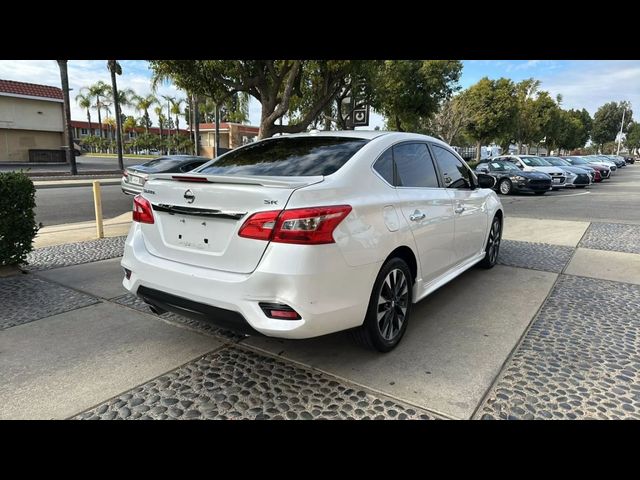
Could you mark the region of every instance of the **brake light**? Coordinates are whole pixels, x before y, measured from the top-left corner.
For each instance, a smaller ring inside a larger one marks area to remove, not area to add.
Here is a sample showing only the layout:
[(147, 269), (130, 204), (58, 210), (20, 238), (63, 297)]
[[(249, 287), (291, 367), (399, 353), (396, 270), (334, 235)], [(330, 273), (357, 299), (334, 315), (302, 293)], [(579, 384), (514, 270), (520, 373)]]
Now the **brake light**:
[(204, 183), (209, 183), (209, 180), (205, 177), (183, 176), (172, 176), (172, 179), (179, 181), (189, 182)]
[(304, 244), (323, 244), (334, 243), (333, 233), (338, 224), (351, 212), (352, 207), (348, 205), (304, 208), (279, 211), (269, 211), (257, 213), (248, 218), (239, 230), (239, 236), (249, 238), (283, 243)]
[(123, 172), (123, 177), (127, 178), (129, 174), (125, 169)]
[(135, 195), (133, 202), (133, 221), (141, 223), (154, 224), (154, 219), (152, 207), (150, 202), (146, 199), (140, 195)]

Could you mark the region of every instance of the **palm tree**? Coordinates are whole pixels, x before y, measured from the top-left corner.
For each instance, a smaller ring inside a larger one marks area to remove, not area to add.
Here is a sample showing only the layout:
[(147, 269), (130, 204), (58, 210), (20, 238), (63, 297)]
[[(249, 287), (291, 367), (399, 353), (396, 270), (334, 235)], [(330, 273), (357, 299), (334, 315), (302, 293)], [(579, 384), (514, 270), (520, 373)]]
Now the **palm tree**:
[(122, 121), (120, 111), (120, 106), (119, 102), (120, 98), (118, 94), (116, 76), (122, 74), (122, 70), (121, 66), (117, 60), (107, 60), (107, 68), (111, 74), (112, 92), (115, 106), (116, 126), (116, 142), (118, 158), (118, 163), (120, 171), (124, 170), (122, 148), (123, 150), (122, 141), (121, 129), (122, 127)]
[(85, 109), (87, 114), (88, 126), (88, 130), (89, 136), (93, 136), (92, 132), (91, 117), (90, 110), (92, 106), (92, 98), (87, 94), (80, 93), (74, 97), (79, 107)]
[(162, 140), (163, 135), (163, 131), (164, 117), (162, 110), (162, 106), (158, 105), (160, 106), (154, 107), (154, 111), (158, 118), (159, 125), (160, 139)]
[(148, 111), (150, 107), (158, 102), (156, 97), (152, 94), (150, 94), (145, 97), (137, 96), (137, 95), (132, 99), (135, 107), (139, 112), (144, 112), (143, 118), (144, 120), (145, 133), (148, 134), (149, 132), (149, 127), (151, 123)]
[(181, 109), (183, 102), (184, 104), (185, 100), (178, 98), (180, 99), (175, 99), (171, 100), (171, 113), (175, 115), (176, 135), (179, 135), (179, 116), (183, 114), (182, 107)]
[(68, 144), (66, 153), (67, 161), (70, 164), (71, 174), (76, 176), (77, 170), (73, 141), (73, 136), (71, 128), (71, 120), (69, 94), (69, 85), (67, 64), (69, 60), (57, 60), (60, 72), (63, 95), (64, 126), (65, 142)]
[(87, 90), (87, 95), (93, 99), (97, 100), (92, 108), (96, 109), (98, 114), (98, 121), (100, 129), (100, 137), (102, 137), (102, 127), (101, 110), (104, 104), (104, 100), (107, 96), (108, 85), (102, 81), (98, 81), (98, 82), (89, 87), (86, 87), (81, 90)]

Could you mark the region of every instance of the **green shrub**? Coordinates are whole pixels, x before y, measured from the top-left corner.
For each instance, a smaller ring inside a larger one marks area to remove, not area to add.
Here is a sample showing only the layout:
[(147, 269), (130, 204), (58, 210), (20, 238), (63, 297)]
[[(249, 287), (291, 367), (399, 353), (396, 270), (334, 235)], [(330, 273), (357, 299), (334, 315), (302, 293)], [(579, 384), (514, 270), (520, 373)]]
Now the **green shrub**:
[(22, 172), (0, 173), (0, 266), (24, 263), (27, 254), (33, 249), (32, 242), (38, 230), (35, 220), (35, 187), (29, 177)]

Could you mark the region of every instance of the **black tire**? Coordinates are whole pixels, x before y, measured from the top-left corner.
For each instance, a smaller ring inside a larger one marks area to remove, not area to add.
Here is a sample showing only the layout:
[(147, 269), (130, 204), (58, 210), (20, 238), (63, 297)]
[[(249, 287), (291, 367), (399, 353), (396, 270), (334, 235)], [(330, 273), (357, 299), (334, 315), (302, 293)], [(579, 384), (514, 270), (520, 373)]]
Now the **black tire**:
[(543, 195), (547, 192), (545, 191), (535, 191), (537, 192), (533, 192), (537, 195)]
[(491, 226), (485, 249), (485, 256), (478, 264), (481, 268), (488, 269), (492, 268), (497, 262), (497, 258), (498, 258), (502, 232), (502, 220), (497, 214), (493, 220)]
[[(406, 262), (399, 258), (390, 258), (382, 267), (374, 283), (367, 311), (363, 325), (350, 331), (351, 335), (355, 342), (367, 348), (385, 353), (395, 349), (405, 333), (411, 312), (413, 279), (409, 268)], [(384, 282), (395, 271), (402, 271), (406, 284), (406, 294), (402, 281), (398, 282), (401, 292), (395, 293), (403, 293), (401, 301), (395, 299), (400, 297), (392, 292), (394, 286)], [(394, 295), (394, 300), (382, 303), (378, 301), (390, 295)], [(384, 326), (389, 326), (391, 338), (383, 337), (383, 331), (387, 331)], [(395, 334), (393, 330), (401, 320), (402, 322)], [(402, 305), (407, 305), (403, 314)], [(380, 312), (383, 316), (378, 320)]]
[(508, 179), (504, 179), (499, 182), (498, 187), (498, 192), (502, 194), (503, 195), (507, 195), (511, 193), (513, 188), (512, 186), (512, 182)]

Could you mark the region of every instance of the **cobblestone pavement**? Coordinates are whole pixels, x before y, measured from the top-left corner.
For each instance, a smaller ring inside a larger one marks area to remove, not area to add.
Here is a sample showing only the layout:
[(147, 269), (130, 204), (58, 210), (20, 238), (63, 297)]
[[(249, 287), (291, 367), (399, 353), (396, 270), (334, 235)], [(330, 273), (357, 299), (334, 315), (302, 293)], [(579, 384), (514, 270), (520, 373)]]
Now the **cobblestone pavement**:
[(517, 241), (509, 240), (502, 240), (500, 246), (498, 263), (505, 265), (547, 271), (557, 273), (561, 272), (568, 262), (569, 262), (574, 251), (574, 247), (553, 245), (549, 244)]
[(359, 388), (337, 381), (326, 375), (301, 368), (296, 365), (240, 348), (228, 347), (217, 352), (211, 353), (74, 417), (78, 419), (435, 419), (434, 415), (423, 410), (373, 395)]
[[(238, 341), (246, 337), (246, 335), (220, 328), (212, 324), (183, 316), (170, 312), (160, 315), (163, 319), (181, 324), (208, 334), (223, 338), (225, 340)], [(131, 294), (127, 294), (112, 300), (115, 302), (143, 312), (155, 315), (141, 299), (135, 295)]]
[(98, 303), (97, 299), (88, 295), (58, 285), (33, 276), (20, 275), (0, 279), (0, 331), (5, 329), (57, 314)]
[(51, 246), (36, 249), (27, 256), (27, 270), (36, 271), (92, 262), (123, 256), (124, 243), (127, 236), (120, 236), (118, 237), (112, 237), (83, 242)]
[(640, 225), (633, 225), (610, 223), (597, 223), (593, 222), (588, 228), (579, 245), (581, 247), (587, 248), (640, 254)]
[(542, 419), (618, 419), (627, 418), (640, 419), (640, 297), (640, 286), (575, 276), (561, 275), (552, 292), (521, 344), (506, 366), (478, 412), (475, 418)]

